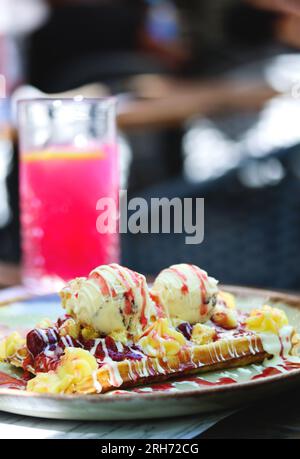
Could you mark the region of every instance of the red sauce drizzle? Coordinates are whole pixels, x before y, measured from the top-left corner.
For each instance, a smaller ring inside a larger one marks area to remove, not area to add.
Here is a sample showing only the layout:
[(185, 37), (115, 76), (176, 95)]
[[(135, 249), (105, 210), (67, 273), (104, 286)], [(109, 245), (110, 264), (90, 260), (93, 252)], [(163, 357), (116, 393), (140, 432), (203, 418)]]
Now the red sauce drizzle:
[(91, 279), (93, 279), (97, 281), (100, 287), (101, 292), (103, 296), (109, 296), (116, 297), (117, 295), (116, 291), (112, 288), (110, 286), (108, 282), (100, 273), (94, 272), (88, 277)]
[(297, 363), (285, 361), (283, 367), (285, 370), (290, 371), (297, 369), (299, 369), (300, 367), (300, 363)]
[(124, 294), (125, 301), (125, 305), (124, 312), (127, 316), (128, 315), (132, 314), (133, 309), (132, 308), (132, 304), (134, 300), (132, 290), (130, 290)]
[(183, 294), (187, 294), (189, 293), (189, 289), (187, 284), (187, 280), (188, 280), (186, 275), (179, 270), (173, 267), (172, 267), (167, 270), (168, 271), (173, 272), (179, 277), (182, 282), (183, 286), (182, 284), (181, 290)]
[(140, 320), (142, 327), (144, 327), (148, 324), (147, 319), (145, 315), (147, 300), (146, 293), (144, 285), (142, 286), (141, 287), (141, 292), (143, 300), (142, 310), (141, 312), (141, 316)]
[(187, 285), (185, 283), (181, 288), (181, 292), (185, 295), (189, 293), (189, 290)]
[(155, 391), (160, 391), (169, 390), (173, 388), (173, 387), (172, 383), (165, 383), (161, 384), (156, 384), (152, 386), (152, 390)]
[(283, 374), (278, 369), (270, 367), (271, 368), (268, 368), (264, 369), (262, 373), (258, 375), (253, 377), (252, 380), (255, 380), (260, 379), (266, 377), (274, 376), (276, 375)]
[[(143, 327), (144, 327), (148, 324), (145, 314), (147, 299), (144, 283), (142, 276), (139, 274), (126, 268), (122, 268), (129, 274), (136, 286), (140, 288), (143, 301), (140, 322)], [(125, 285), (128, 290), (127, 294), (127, 298), (132, 299), (133, 301), (134, 297), (133, 292), (131, 287), (119, 266), (119, 265), (115, 264), (110, 265), (117, 273), (122, 280), (123, 280)], [(126, 300), (125, 310), (124, 312), (128, 314), (132, 313), (131, 304), (129, 307), (129, 301)]]
[(140, 284), (141, 278), (140, 274), (137, 273), (133, 271), (128, 269), (129, 268), (124, 268), (128, 273), (134, 282), (136, 286), (139, 286)]
[(25, 390), (26, 386), (26, 382), (23, 380), (18, 379), (11, 376), (5, 373), (1, 372), (0, 373), (0, 386), (1, 388), (14, 389), (21, 390)]
[(195, 377), (193, 378), (189, 378), (188, 377), (187, 382), (194, 382), (200, 386), (210, 386), (208, 387), (221, 386), (226, 385), (233, 384), (237, 383), (237, 381), (231, 378), (225, 378), (227, 377), (221, 378), (215, 382), (210, 382), (200, 378)]
[[(125, 296), (125, 306), (124, 313), (129, 316), (132, 312), (132, 302), (134, 302), (134, 298), (133, 291), (128, 281), (120, 268), (117, 264), (112, 264), (111, 266), (116, 272), (119, 277), (124, 284), (127, 290), (127, 291), (124, 296)], [(127, 270), (134, 282), (138, 287), (139, 283), (139, 280), (135, 277), (132, 276), (133, 271), (132, 273), (130, 270)]]
[(207, 280), (207, 275), (203, 272), (196, 266), (194, 265), (190, 265), (191, 270), (195, 273), (198, 278), (200, 282), (201, 299), (200, 312), (201, 315), (204, 316), (208, 313), (208, 307), (206, 303), (205, 305), (206, 299), (206, 295), (207, 293), (205, 285), (205, 280)]
[(165, 315), (162, 304), (161, 305), (159, 297), (151, 292), (150, 291), (150, 296), (155, 305), (156, 310), (158, 319), (159, 318), (164, 318), (165, 316)]
[[(129, 268), (123, 268), (130, 276), (133, 281), (137, 287), (140, 287), (143, 300), (143, 302), (140, 321), (143, 327), (147, 325), (147, 320), (145, 316), (145, 312), (147, 300), (144, 286), (142, 276), (137, 273), (128, 269)], [(127, 298), (134, 300), (133, 292), (131, 287), (119, 266), (115, 264), (111, 265), (122, 279), (124, 281), (125, 285), (128, 290), (127, 294)], [(126, 300), (126, 304), (125, 308), (128, 314), (132, 313), (131, 306)]]
[[(281, 346), (280, 357), (284, 360), (286, 360), (284, 353), (284, 344), (283, 340), (281, 336), (279, 336), (279, 338)], [(285, 339), (287, 344), (289, 344), (289, 339), (287, 336)]]

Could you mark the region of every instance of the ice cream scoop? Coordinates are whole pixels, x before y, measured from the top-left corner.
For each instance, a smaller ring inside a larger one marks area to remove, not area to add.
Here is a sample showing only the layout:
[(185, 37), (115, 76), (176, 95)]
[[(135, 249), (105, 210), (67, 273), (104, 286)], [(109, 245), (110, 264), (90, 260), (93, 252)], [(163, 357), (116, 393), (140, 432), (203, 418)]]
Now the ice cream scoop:
[(204, 271), (195, 265), (179, 264), (164, 270), (160, 273), (153, 284), (152, 293), (152, 297), (161, 305), (168, 316), (173, 319), (178, 319), (192, 324), (199, 323), (203, 323), (209, 320), (217, 301), (218, 287), (218, 281), (210, 276)]
[(97, 333), (107, 335), (116, 331), (123, 331), (133, 334), (137, 334), (141, 331), (155, 319), (157, 313), (155, 303), (151, 300), (149, 290), (144, 276), (128, 269), (117, 264), (106, 265), (101, 266), (93, 270), (87, 278), (78, 278), (68, 283), (61, 293), (63, 307), (84, 326), (92, 327)]

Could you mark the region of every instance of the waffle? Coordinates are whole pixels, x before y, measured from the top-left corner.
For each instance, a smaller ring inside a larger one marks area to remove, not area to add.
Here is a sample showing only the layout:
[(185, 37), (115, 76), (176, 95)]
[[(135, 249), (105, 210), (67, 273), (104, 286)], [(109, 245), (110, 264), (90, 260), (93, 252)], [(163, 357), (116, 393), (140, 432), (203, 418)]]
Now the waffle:
[[(144, 355), (139, 351), (138, 355), (141, 360), (127, 359), (118, 362), (112, 360), (101, 365), (99, 369), (93, 371), (87, 377), (83, 377), (77, 386), (70, 391), (84, 394), (103, 393), (118, 389), (128, 388), (145, 384), (155, 383), (198, 373), (205, 373), (213, 371), (261, 363), (272, 356), (265, 351), (262, 341), (258, 335), (248, 333), (243, 336), (222, 338), (214, 342), (203, 345), (197, 345), (189, 342), (181, 349), (177, 355), (157, 357), (151, 357)], [(31, 358), (27, 348), (24, 344), (11, 357), (7, 357), (5, 361), (34, 375), (43, 374), (44, 376), (55, 372), (63, 360), (63, 357), (51, 360), (46, 354), (43, 366), (40, 356), (36, 359)], [(77, 348), (71, 348), (76, 353)]]
[[(198, 346), (193, 346), (189, 349), (180, 352), (178, 356), (169, 357), (166, 359), (158, 358), (154, 359), (148, 358), (142, 361), (137, 362), (133, 361), (120, 362), (113, 365), (105, 365), (96, 373), (96, 377), (98, 384), (98, 391), (105, 393), (117, 388), (128, 388), (134, 386), (152, 383), (158, 383), (169, 379), (182, 377), (188, 375), (204, 373), (219, 370), (261, 363), (266, 359), (272, 357), (264, 351), (261, 341), (257, 336), (228, 340), (222, 340), (208, 345)], [(84, 392), (93, 393), (97, 392), (95, 388), (94, 379), (87, 380), (87, 387), (81, 390)]]

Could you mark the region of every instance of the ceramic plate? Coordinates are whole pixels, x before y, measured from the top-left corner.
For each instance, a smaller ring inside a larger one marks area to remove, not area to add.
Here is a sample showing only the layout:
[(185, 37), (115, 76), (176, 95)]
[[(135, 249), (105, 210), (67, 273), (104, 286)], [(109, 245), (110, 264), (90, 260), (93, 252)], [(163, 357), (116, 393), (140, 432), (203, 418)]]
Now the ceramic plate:
[[(126, 420), (169, 417), (205, 413), (236, 408), (256, 400), (289, 390), (300, 383), (300, 368), (280, 373), (276, 370), (268, 369), (267, 373), (262, 365), (251, 365), (249, 367), (213, 373), (164, 383), (141, 387), (135, 389), (118, 391), (103, 395), (87, 396), (60, 396), (32, 394), (17, 390), (0, 387), (0, 410), (16, 414), (46, 418), (72, 420)], [(0, 336), (4, 336), (15, 329), (25, 332), (30, 329), (43, 318), (55, 319), (63, 314), (58, 296), (47, 296), (0, 306)], [(227, 286), (226, 290), (237, 294), (238, 308), (246, 310), (268, 303), (284, 309), (289, 317), (290, 322), (300, 331), (300, 297), (259, 290)], [(0, 365), (0, 371), (17, 377), (18, 373), (7, 365)]]

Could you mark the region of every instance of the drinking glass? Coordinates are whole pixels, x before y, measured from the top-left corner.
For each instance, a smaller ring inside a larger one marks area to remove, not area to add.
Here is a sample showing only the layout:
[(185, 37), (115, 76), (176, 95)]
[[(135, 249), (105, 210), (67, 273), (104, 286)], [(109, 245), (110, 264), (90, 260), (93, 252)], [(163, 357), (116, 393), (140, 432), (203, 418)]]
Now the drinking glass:
[(116, 104), (113, 98), (92, 100), (80, 98), (59, 100), (51, 99), (19, 101), (20, 175), (21, 226), (23, 282), (30, 288), (50, 290), (55, 289), (74, 277), (85, 276), (97, 265), (119, 262), (120, 244), (118, 231), (99, 234), (96, 224), (99, 214), (96, 208), (98, 200), (102, 198), (111, 198), (117, 207), (119, 186), (118, 158), (116, 136)]

